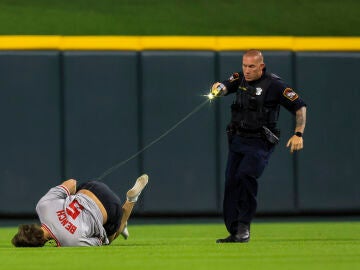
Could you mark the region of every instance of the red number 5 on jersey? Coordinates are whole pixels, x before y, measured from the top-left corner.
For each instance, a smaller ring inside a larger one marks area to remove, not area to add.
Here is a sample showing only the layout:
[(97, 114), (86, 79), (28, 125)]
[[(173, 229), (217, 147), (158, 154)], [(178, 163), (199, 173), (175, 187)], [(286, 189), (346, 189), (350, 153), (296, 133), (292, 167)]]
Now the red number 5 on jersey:
[(76, 199), (72, 201), (66, 209), (66, 212), (74, 221), (83, 209), (84, 208)]

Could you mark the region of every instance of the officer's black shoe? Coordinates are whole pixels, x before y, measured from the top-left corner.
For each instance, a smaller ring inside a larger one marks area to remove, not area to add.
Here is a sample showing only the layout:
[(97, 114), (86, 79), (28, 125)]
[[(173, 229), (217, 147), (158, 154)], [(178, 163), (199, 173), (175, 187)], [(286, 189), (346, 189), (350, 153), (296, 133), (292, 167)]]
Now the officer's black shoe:
[(249, 226), (244, 224), (240, 224), (239, 226), (238, 233), (234, 235), (231, 235), (226, 238), (217, 240), (216, 243), (244, 243), (249, 241), (250, 239), (250, 233)]
[(234, 236), (236, 235), (231, 235), (227, 237), (228, 238), (218, 239), (216, 241), (216, 243), (237, 243), (242, 241), (236, 237)]

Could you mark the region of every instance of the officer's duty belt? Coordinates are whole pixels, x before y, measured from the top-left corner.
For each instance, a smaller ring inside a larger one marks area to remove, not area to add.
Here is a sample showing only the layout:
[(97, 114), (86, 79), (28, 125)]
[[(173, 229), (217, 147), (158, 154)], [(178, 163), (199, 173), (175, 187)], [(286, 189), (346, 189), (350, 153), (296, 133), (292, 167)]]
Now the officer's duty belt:
[(237, 130), (236, 129), (235, 134), (242, 137), (255, 138), (263, 138), (264, 136), (262, 132), (260, 131), (253, 132), (251, 131), (241, 130)]

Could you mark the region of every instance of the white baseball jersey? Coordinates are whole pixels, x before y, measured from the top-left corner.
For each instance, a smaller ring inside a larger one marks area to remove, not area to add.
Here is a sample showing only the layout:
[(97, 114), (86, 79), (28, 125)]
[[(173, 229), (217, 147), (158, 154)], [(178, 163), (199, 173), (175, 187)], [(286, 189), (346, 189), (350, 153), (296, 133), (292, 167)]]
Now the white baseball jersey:
[(58, 246), (101, 246), (109, 243), (103, 224), (103, 217), (99, 208), (91, 198), (82, 193), (78, 193), (71, 196), (69, 190), (64, 186), (60, 185), (50, 189), (40, 200), (37, 204), (36, 211), (42, 225), (50, 234), (56, 242)]

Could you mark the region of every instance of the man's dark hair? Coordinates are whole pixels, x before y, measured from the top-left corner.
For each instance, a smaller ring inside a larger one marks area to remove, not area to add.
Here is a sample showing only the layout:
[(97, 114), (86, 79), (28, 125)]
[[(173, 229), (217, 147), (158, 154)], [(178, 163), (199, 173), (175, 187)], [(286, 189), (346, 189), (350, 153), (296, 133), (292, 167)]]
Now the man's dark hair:
[(18, 229), (18, 233), (14, 236), (12, 240), (12, 244), (16, 247), (43, 247), (47, 240), (44, 237), (44, 233), (40, 226), (37, 224), (26, 224), (24, 225), (20, 225)]

